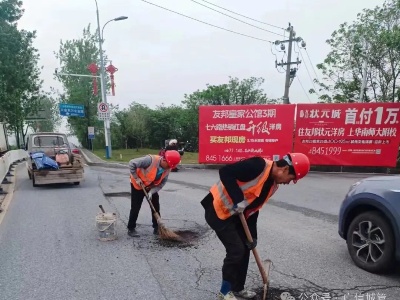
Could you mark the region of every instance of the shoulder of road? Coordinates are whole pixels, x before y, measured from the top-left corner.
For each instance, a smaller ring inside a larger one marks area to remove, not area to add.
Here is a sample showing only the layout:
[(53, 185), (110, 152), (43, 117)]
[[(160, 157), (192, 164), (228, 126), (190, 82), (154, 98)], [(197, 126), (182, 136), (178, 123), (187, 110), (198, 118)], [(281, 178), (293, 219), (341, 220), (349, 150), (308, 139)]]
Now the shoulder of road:
[[(102, 159), (93, 153), (89, 150), (81, 148), (81, 152), (88, 166), (97, 166), (110, 168), (124, 168), (128, 167), (128, 163), (123, 163), (108, 161)], [(225, 165), (223, 164), (181, 164), (181, 167), (187, 169), (219, 169)], [(310, 173), (319, 173), (338, 174), (342, 174), (349, 173), (353, 174), (374, 175), (394, 175), (392, 174), (379, 173), (367, 172), (346, 172), (324, 171), (317, 171), (311, 170)]]
[[(81, 153), (85, 160), (88, 165), (111, 167), (119, 168), (123, 168), (128, 166), (128, 163), (123, 163), (108, 161), (106, 161), (102, 159), (89, 150), (81, 148)], [(181, 164), (180, 166), (184, 168), (203, 169), (218, 169), (225, 165), (223, 165), (217, 164), (219, 165), (192, 164)]]

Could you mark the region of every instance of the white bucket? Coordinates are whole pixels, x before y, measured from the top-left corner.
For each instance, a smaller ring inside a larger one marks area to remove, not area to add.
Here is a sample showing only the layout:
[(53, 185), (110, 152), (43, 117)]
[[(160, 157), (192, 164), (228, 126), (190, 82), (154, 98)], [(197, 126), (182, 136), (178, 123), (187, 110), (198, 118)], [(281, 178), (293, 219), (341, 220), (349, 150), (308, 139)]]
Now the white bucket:
[(117, 217), (115, 213), (99, 213), (96, 217), (96, 226), (99, 232), (99, 240), (104, 241), (111, 241), (117, 239), (116, 225), (117, 223)]

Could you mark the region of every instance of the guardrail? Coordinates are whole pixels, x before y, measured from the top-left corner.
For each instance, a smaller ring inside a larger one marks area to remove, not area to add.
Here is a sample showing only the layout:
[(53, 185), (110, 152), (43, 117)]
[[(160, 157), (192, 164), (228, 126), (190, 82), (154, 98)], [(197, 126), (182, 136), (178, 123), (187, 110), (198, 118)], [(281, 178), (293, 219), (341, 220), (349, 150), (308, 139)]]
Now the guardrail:
[(22, 161), (28, 158), (28, 155), (26, 151), (22, 150), (11, 150), (13, 151), (9, 151), (1, 157), (0, 158), (0, 194), (4, 193), (2, 188), (1, 185), (8, 182), (6, 176), (9, 174), (10, 168), (15, 162)]

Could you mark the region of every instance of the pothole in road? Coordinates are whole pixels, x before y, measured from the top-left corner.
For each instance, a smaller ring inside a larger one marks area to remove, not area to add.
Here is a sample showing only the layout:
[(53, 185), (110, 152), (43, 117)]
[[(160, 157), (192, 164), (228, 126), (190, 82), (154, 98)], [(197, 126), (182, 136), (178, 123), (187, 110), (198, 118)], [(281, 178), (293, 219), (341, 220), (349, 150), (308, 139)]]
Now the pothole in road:
[(165, 247), (187, 248), (195, 245), (197, 241), (201, 238), (202, 234), (198, 232), (191, 230), (179, 230), (174, 232), (181, 237), (181, 240), (179, 241), (166, 240), (159, 238), (158, 241), (159, 245)]
[[(146, 233), (135, 239), (141, 241), (137, 244), (142, 248), (152, 249), (173, 248), (181, 249), (188, 248), (196, 248), (201, 245), (202, 241), (206, 236), (206, 234), (209, 230), (208, 227), (199, 225), (194, 222), (188, 221), (181, 221), (175, 223), (181, 225), (185, 224), (187, 226), (179, 226), (169, 227), (169, 229), (174, 231), (178, 235), (182, 238), (178, 241), (163, 239), (159, 236), (155, 236), (151, 233), (149, 231), (147, 235)], [(154, 238), (149, 238), (150, 236), (154, 236)]]
[(130, 198), (131, 194), (130, 192), (111, 192), (107, 193), (103, 193), (104, 196), (107, 197), (126, 197)]

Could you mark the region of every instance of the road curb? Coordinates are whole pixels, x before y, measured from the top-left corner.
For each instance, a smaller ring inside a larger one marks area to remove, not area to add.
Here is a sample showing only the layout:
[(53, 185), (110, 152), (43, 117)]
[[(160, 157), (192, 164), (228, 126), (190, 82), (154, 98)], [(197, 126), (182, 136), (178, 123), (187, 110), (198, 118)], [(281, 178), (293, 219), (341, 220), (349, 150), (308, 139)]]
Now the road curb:
[(0, 225), (1, 225), (9, 208), (9, 206), (13, 198), (13, 196), (17, 179), (17, 173), (18, 168), (22, 162), (20, 162), (15, 166), (13, 177), (13, 179), (8, 186), (7, 191), (7, 193), (0, 203)]

